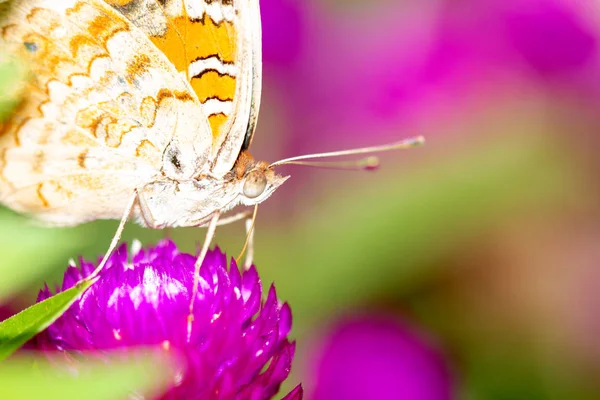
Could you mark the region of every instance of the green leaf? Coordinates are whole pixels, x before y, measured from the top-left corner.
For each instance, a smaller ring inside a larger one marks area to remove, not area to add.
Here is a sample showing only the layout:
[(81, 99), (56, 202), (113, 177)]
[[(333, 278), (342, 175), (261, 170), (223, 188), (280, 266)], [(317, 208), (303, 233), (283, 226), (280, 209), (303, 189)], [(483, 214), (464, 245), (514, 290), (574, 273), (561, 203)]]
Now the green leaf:
[[(138, 398), (142, 398), (141, 393), (149, 395), (148, 399), (159, 390), (163, 390), (169, 378), (172, 374), (168, 360), (159, 357), (147, 355), (128, 356), (128, 362), (118, 362), (112, 359), (109, 363), (87, 362), (77, 362), (77, 368), (74, 374), (73, 364), (62, 366), (56, 363), (50, 364), (44, 360), (20, 359), (12, 359), (0, 364), (0, 399), (84, 399), (88, 400)], [(139, 396), (132, 396), (133, 392)]]
[(5, 359), (13, 353), (31, 338), (38, 333), (42, 331), (51, 324), (65, 312), (68, 308), (93, 282), (85, 281), (70, 289), (56, 295), (32, 306), (4, 321), (0, 325), (0, 361)]

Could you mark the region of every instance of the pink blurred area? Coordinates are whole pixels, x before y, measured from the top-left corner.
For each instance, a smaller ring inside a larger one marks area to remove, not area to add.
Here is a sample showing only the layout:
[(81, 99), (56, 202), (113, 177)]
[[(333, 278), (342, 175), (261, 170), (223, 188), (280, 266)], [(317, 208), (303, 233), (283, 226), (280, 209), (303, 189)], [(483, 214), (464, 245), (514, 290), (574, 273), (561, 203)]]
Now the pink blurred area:
[(317, 400), (364, 400), (379, 399), (448, 400), (453, 398), (453, 383), (448, 362), (440, 351), (424, 335), (393, 317), (384, 315), (357, 315), (343, 318), (336, 325), (329, 327), (321, 343), (316, 344), (314, 354), (307, 368), (311, 370), (306, 384), (310, 398)]
[[(560, 196), (531, 206), (488, 230), (474, 233), (470, 242), (438, 262), (448, 269), (434, 277), (417, 302), (426, 303), (413, 318), (447, 343), (449, 352), (468, 371), (467, 361), (480, 347), (506, 355), (524, 346), (534, 355), (524, 369), (534, 369), (536, 378), (571, 382), (565, 386), (595, 387), (588, 378), (600, 372), (599, 308), (600, 304), (600, 238), (597, 227), (600, 207), (598, 113), (600, 106), (600, 3), (593, 0), (547, 0), (317, 1), (263, 0), (265, 75), (265, 94), (255, 152), (279, 157), (382, 143), (421, 133), (429, 140), (423, 155), (389, 158), (392, 167), (413, 170), (441, 159), (461, 159), (472, 153), (485, 152), (495, 143), (536, 137), (541, 147), (557, 145), (559, 156), (571, 161), (578, 193), (566, 186)], [(295, 179), (316, 192), (332, 174), (294, 170)], [(285, 213), (297, 203), (315, 199), (292, 188), (284, 188)], [(343, 177), (335, 183), (350, 186), (367, 180)], [(347, 358), (335, 358), (346, 366)]]
[(370, 1), (368, 6), (354, 2), (301, 2), (286, 0), (264, 0), (263, 4), (265, 68), (267, 89), (282, 90), (288, 94), (275, 110), (276, 115), (285, 107), (285, 127), (295, 133), (289, 147), (297, 151), (311, 151), (329, 149), (342, 140), (345, 145), (365, 145), (380, 140), (392, 140), (400, 134), (409, 134), (467, 118), (490, 107), (504, 96), (519, 96), (520, 92), (534, 90), (558, 93), (562, 96), (587, 96), (590, 101), (597, 101), (600, 87), (598, 48), (598, 10), (593, 1), (537, 0), (385, 1)]

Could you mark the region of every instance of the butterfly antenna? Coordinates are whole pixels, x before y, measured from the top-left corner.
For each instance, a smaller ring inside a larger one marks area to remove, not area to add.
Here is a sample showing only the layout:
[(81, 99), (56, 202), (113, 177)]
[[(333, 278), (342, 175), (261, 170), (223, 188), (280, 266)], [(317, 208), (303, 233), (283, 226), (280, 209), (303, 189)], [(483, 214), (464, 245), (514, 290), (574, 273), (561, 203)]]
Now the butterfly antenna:
[[(291, 161), (283, 163), (289, 165), (299, 165), (326, 169), (347, 170), (365, 170), (369, 171), (378, 169), (380, 165), (379, 158), (375, 156), (369, 156), (358, 160), (350, 161), (342, 161), (338, 162), (334, 161)], [(277, 165), (282, 165), (278, 163)]]
[(353, 155), (367, 154), (395, 150), (413, 148), (424, 144), (426, 139), (422, 136), (418, 136), (413, 138), (405, 139), (401, 141), (379, 146), (375, 146), (346, 150), (305, 155), (283, 159), (270, 164), (271, 167), (288, 164), (309, 166), (314, 167), (319, 167), (349, 170), (375, 170), (379, 165), (379, 161), (377, 157), (371, 156), (355, 161), (343, 162), (334, 162), (304, 161), (307, 160), (337, 157)]

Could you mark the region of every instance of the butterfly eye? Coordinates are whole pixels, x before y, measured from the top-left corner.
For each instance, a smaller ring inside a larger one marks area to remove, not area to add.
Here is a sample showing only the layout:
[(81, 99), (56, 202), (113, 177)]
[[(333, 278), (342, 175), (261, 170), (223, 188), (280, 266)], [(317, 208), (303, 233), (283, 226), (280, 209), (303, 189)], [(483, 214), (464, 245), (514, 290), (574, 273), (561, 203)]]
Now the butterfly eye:
[(265, 175), (262, 171), (254, 170), (247, 174), (244, 182), (243, 189), (243, 193), (246, 197), (251, 199), (259, 197), (265, 191), (267, 184), (267, 179)]

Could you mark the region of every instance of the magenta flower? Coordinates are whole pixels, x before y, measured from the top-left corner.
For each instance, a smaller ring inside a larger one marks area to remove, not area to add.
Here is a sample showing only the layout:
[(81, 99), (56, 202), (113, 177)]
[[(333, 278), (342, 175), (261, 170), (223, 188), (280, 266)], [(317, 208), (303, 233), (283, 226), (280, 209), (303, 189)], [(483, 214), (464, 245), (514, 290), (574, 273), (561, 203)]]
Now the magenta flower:
[[(36, 347), (48, 351), (73, 353), (93, 357), (101, 356), (108, 350), (126, 350), (140, 346), (157, 346), (182, 360), (180, 368), (172, 379), (173, 386), (159, 398), (168, 399), (270, 399), (277, 393), (281, 384), (289, 374), (294, 353), (294, 343), (286, 339), (291, 327), (291, 311), (288, 305), (279, 303), (273, 285), (269, 290), (266, 300), (262, 302), (262, 285), (255, 267), (240, 273), (234, 260), (227, 266), (227, 257), (218, 249), (209, 252), (201, 268), (199, 291), (194, 308), (194, 323), (191, 336), (187, 335), (187, 316), (196, 256), (179, 252), (173, 241), (163, 240), (157, 246), (128, 253), (126, 245), (122, 245), (112, 256), (99, 280), (57, 321), (33, 340)], [(94, 263), (80, 260), (80, 269), (71, 264), (65, 273), (62, 287), (58, 291), (65, 291), (94, 270)], [(38, 301), (48, 298), (51, 293), (47, 285), (39, 294)], [(301, 399), (301, 388), (297, 388), (287, 399)]]
[(453, 398), (451, 376), (446, 362), (440, 353), (418, 334), (390, 317), (357, 317), (340, 322), (327, 337), (316, 360), (316, 364), (312, 371), (314, 375), (314, 389), (310, 398), (316, 400), (365, 400), (386, 399), (409, 400), (449, 400)]
[[(522, 95), (522, 89), (536, 88), (570, 94), (596, 104), (600, 98), (600, 31), (594, 22), (597, 0), (568, 1), (562, 0), (443, 0), (428, 2), (370, 2), (324, 7), (322, 2), (312, 0), (303, 2), (299, 43), (297, 65), (284, 71), (286, 75), (281, 84), (286, 93), (280, 97), (287, 99), (286, 122), (295, 135), (289, 146), (297, 154), (335, 149), (342, 140), (345, 147), (365, 146), (428, 130), (448, 133), (448, 123), (469, 121), (476, 112), (486, 112), (509, 97)], [(284, 0), (269, 0), (275, 4)], [(289, 19), (292, 28), (295, 20)]]
[(511, 43), (533, 70), (546, 77), (558, 76), (581, 71), (588, 63), (593, 62), (597, 56), (598, 40), (597, 33), (586, 22), (584, 18), (586, 7), (590, 8), (594, 6), (586, 1), (572, 3), (553, 0), (513, 0), (511, 7), (503, 6), (509, 9), (505, 16), (507, 35)]
[(303, 47), (304, 33), (303, 9), (304, 5), (300, 2), (296, 2), (287, 0), (261, 0), (262, 27), (263, 31), (263, 60), (265, 68), (282, 70), (289, 68), (297, 62)]

